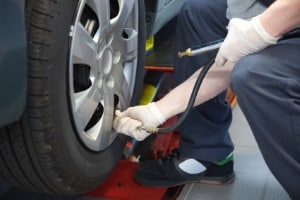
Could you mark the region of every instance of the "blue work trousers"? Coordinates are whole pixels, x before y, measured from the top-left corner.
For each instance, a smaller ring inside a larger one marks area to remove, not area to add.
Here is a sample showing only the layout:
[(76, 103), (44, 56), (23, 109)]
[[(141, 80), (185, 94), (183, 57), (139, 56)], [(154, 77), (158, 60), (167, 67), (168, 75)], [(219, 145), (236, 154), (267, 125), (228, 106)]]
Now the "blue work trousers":
[[(203, 54), (199, 56), (178, 58), (177, 51), (184, 51), (185, 49), (209, 42), (225, 38), (227, 32), (226, 27), (229, 19), (226, 18), (227, 0), (186, 0), (177, 19), (176, 32), (176, 43), (174, 63), (175, 71), (175, 84), (180, 84), (202, 66), (215, 57), (217, 51)], [(222, 160), (232, 152), (234, 148), (228, 130), (232, 120), (231, 106), (225, 100), (226, 90), (215, 98), (193, 109), (180, 127), (180, 131), (181, 139), (179, 149), (183, 156), (190, 157), (201, 160), (212, 161), (218, 161)]]
[(289, 194), (292, 199), (300, 199), (300, 37), (289, 39), (283, 39), (276, 44), (254, 54), (243, 57), (235, 66), (232, 74), (231, 81), (232, 87), (238, 99), (238, 102), (250, 126), (265, 160), (269, 168), (277, 179)]

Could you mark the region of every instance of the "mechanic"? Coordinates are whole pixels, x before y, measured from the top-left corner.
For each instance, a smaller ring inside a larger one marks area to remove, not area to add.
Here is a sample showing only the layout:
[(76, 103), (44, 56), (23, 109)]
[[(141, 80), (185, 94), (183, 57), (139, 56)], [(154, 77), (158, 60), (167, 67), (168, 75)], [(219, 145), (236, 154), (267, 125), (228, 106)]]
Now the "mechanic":
[(194, 84), (198, 74), (204, 64), (215, 57), (215, 62), (205, 78), (198, 93), (193, 109), (180, 128), (181, 139), (178, 152), (165, 158), (141, 162), (135, 172), (135, 180), (144, 185), (170, 187), (190, 182), (219, 183), (229, 183), (234, 179), (233, 162), (233, 151), (234, 147), (228, 132), (232, 116), (230, 107), (225, 100), (225, 89), (230, 85), (237, 97), (240, 106), (250, 126), (268, 166), (274, 175), (293, 200), (300, 198), (299, 182), (300, 178), (300, 59), (300, 37), (286, 37), (291, 31), (300, 26), (300, 0), (276, 0), (269, 6), (265, 1), (249, 0), (217, 0), (213, 1), (205, 0), (186, 0), (178, 17), (176, 39), (176, 52), (204, 43), (214, 41), (225, 37), (225, 39), (218, 52), (209, 53), (195, 57), (174, 58), (175, 78), (178, 85), (164, 97), (147, 105), (131, 107), (122, 112), (117, 111), (113, 126), (116, 131), (130, 136), (140, 141), (151, 134), (137, 128), (141, 126), (150, 126), (157, 127), (173, 116), (182, 113), (186, 107)]

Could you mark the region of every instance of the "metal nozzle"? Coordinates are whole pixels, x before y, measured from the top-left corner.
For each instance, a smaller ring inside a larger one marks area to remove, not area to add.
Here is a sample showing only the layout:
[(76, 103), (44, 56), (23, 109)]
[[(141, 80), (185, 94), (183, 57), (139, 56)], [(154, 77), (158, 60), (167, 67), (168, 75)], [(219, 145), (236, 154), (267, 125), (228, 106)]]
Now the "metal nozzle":
[(201, 45), (199, 46), (201, 47), (189, 48), (187, 49), (183, 52), (178, 52), (178, 57), (181, 58), (184, 56), (194, 56), (198, 55), (214, 50), (218, 49), (222, 44), (223, 42), (223, 40), (218, 40), (213, 42), (212, 42)]
[(158, 133), (159, 128), (153, 127), (145, 127), (144, 126), (136, 128), (139, 130), (145, 131), (151, 134), (155, 134)]
[(188, 48), (188, 50), (187, 48), (185, 52), (178, 52), (178, 57), (181, 58), (184, 56), (192, 56), (192, 53), (191, 48)]

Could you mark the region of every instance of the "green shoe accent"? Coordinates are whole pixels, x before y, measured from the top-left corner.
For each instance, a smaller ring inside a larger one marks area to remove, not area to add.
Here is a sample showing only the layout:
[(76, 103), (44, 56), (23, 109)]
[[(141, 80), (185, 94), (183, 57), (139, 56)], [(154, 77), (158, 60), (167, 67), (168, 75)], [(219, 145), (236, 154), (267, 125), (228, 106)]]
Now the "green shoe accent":
[(219, 162), (215, 162), (216, 165), (221, 166), (222, 166), (231, 161), (233, 161), (233, 154), (230, 155), (230, 156)]

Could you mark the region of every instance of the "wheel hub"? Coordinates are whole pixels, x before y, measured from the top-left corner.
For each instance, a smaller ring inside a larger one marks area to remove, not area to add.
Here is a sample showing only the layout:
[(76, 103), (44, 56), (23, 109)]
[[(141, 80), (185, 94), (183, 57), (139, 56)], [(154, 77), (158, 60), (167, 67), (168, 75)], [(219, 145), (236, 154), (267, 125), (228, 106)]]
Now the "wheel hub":
[(112, 49), (108, 47), (106, 48), (105, 48), (102, 55), (102, 59), (100, 61), (100, 67), (99, 65), (101, 71), (106, 75), (108, 75), (110, 73), (112, 66), (112, 62), (113, 58)]

